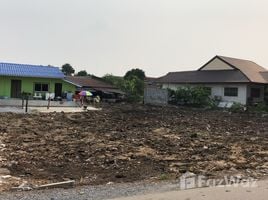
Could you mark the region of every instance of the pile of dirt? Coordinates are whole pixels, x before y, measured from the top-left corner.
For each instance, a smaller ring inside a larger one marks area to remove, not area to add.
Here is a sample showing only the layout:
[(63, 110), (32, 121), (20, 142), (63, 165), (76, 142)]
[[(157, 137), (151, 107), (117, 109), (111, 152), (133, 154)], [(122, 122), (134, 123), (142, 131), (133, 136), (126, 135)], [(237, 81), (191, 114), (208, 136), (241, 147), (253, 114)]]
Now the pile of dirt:
[(41, 184), (74, 179), (79, 184), (104, 184), (110, 182), (127, 182), (143, 180), (168, 179), (178, 178), (187, 171), (197, 174), (213, 177), (238, 174), (249, 177), (264, 177), (268, 172), (268, 117), (246, 114), (238, 114), (221, 111), (211, 111), (187, 109), (172, 107), (167, 108), (119, 104), (106, 106), (100, 111), (93, 111), (81, 113), (74, 113), (22, 114), (0, 113), (1, 122), (0, 129), (1, 142), (5, 145), (5, 149), (0, 152), (2, 158), (0, 168), (6, 168), (10, 171), (10, 175), (32, 184)]

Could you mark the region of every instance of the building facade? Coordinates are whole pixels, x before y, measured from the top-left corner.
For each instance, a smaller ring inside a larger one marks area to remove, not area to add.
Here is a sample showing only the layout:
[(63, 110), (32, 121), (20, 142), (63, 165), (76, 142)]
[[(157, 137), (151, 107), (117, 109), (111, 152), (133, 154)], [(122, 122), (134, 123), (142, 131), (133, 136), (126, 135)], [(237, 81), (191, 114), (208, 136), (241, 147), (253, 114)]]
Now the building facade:
[(167, 89), (167, 88), (175, 90), (180, 87), (193, 86), (203, 86), (209, 89), (212, 98), (216, 98), (223, 102), (235, 102), (243, 104), (258, 102), (263, 102), (267, 97), (268, 76), (268, 72), (266, 69), (251, 61), (221, 56), (216, 56), (213, 58), (203, 66), (196, 71), (176, 72), (170, 72), (165, 76), (161, 77), (155, 81), (158, 84), (163, 88)]
[(30, 65), (17, 64), (5, 63), (0, 63), (0, 98), (21, 98), (21, 93), (29, 93), (31, 97), (37, 96), (44, 99), (47, 93), (54, 94), (55, 97), (62, 97), (64, 93), (74, 93), (76, 87), (72, 84), (65, 81), (64, 79), (64, 75), (59, 68), (50, 66)]

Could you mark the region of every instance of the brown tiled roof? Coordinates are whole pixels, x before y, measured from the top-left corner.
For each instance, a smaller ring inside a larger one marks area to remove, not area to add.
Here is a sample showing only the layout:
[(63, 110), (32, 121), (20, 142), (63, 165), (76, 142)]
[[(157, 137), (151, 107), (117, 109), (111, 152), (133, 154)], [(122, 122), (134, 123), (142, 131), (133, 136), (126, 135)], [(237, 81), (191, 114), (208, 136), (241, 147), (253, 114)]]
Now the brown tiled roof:
[(120, 90), (121, 89), (111, 88), (93, 88), (96, 90), (102, 91), (108, 93), (115, 93), (120, 94), (124, 94), (126, 93)]
[(268, 80), (263, 78), (263, 77), (260, 72), (264, 72), (268, 70), (252, 61), (228, 57), (222, 56), (216, 56), (218, 57), (222, 60), (223, 60), (229, 64), (233, 67), (239, 70), (248, 77), (251, 82), (262, 83), (268, 83)]
[(152, 82), (156, 80), (157, 79), (159, 78), (153, 77), (145, 77), (145, 79), (144, 80), (148, 82)]
[(118, 88), (104, 81), (99, 78), (94, 78), (87, 76), (68, 76), (64, 78), (66, 79), (65, 80), (74, 84), (81, 87), (98, 88), (103, 88), (118, 89)]
[(169, 73), (165, 76), (159, 78), (156, 82), (161, 83), (245, 83), (250, 82), (246, 76), (238, 70), (220, 70), (222, 71), (216, 70), (211, 70), (207, 71), (195, 71), (175, 72), (171, 72)]
[[(216, 56), (212, 59), (202, 67), (196, 71), (176, 72), (171, 72), (164, 76), (159, 78), (156, 82), (163, 83), (245, 83), (249, 82), (258, 83), (268, 83), (268, 71), (264, 68), (253, 62), (252, 61), (233, 58), (222, 56)], [(204, 67), (216, 58), (217, 58), (224, 62), (235, 70), (207, 70), (201, 71)]]

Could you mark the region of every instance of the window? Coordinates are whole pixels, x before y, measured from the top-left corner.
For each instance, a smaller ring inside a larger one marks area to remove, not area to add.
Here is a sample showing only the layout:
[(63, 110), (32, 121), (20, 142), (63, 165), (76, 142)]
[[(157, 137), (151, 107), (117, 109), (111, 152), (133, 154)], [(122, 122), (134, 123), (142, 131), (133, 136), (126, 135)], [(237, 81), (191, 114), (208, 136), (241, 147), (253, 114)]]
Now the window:
[(48, 91), (48, 84), (42, 84), (42, 91)]
[(261, 94), (261, 89), (259, 88), (251, 88), (251, 97), (254, 98), (260, 98)]
[(49, 88), (49, 85), (45, 83), (35, 83), (34, 88), (35, 91), (38, 92), (48, 92)]
[(225, 87), (224, 90), (224, 96), (235, 97), (239, 96), (238, 95), (238, 88), (232, 87)]

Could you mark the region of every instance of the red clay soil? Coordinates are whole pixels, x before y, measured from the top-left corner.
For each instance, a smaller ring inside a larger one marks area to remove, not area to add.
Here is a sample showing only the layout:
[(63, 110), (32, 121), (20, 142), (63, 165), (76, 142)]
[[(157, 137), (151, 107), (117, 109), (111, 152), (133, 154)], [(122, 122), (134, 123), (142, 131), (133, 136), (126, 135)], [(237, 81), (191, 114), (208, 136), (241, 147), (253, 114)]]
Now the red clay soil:
[(0, 133), (2, 142), (6, 145), (4, 151), (0, 155), (8, 159), (2, 162), (2, 167), (10, 169), (11, 175), (34, 184), (48, 183), (71, 179), (75, 179), (77, 184), (104, 184), (110, 182), (128, 182), (153, 179), (173, 179), (188, 171), (210, 177), (216, 177), (227, 175), (240, 174), (244, 176), (261, 177), (268, 173), (268, 117), (264, 116), (242, 113), (232, 113), (221, 111), (209, 111), (170, 107), (166, 108), (120, 104), (106, 106), (100, 111), (94, 111), (79, 113), (22, 114), (0, 113)]

